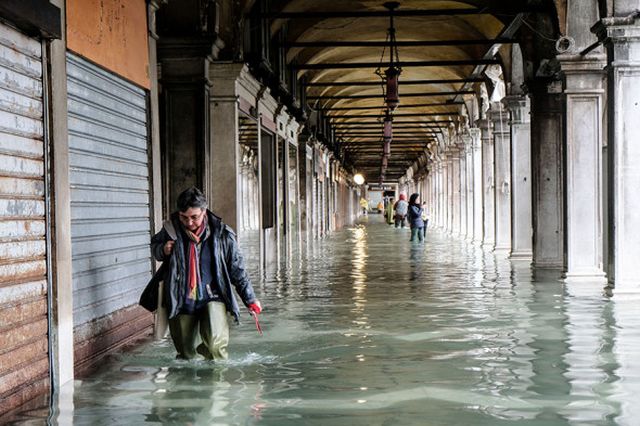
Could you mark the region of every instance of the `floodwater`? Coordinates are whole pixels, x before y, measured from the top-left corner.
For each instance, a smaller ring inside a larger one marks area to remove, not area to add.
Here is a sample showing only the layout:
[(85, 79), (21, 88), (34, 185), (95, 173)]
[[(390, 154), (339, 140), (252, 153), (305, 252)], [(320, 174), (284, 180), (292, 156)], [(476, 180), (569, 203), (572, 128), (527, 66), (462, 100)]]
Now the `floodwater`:
[[(312, 242), (306, 251), (285, 268), (260, 281), (255, 273), (254, 287), (265, 308), (260, 318), (265, 335), (259, 336), (248, 313), (240, 326), (232, 326), (231, 359), (227, 362), (179, 361), (169, 341), (151, 342), (111, 357), (100, 371), (63, 392), (48, 419), (52, 424), (101, 425), (175, 424), (180, 425), (584, 425), (640, 425), (640, 301), (608, 299), (586, 284), (567, 287), (553, 274), (532, 273), (527, 264), (510, 261), (435, 230), (429, 232), (426, 243), (409, 243), (409, 231), (386, 226), (380, 216), (370, 216), (367, 222), (336, 233), (324, 240)], [(36, 425), (41, 411), (23, 413), (23, 421)]]

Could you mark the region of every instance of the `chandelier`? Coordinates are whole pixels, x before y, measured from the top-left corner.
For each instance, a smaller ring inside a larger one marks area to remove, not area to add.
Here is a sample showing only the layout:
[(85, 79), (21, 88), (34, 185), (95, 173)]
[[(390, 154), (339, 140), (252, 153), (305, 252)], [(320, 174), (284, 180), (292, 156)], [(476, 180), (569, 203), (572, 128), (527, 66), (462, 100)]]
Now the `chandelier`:
[[(393, 124), (393, 114), (399, 103), (399, 77), (402, 71), (400, 64), (398, 50), (396, 40), (396, 31), (394, 25), (394, 12), (399, 6), (399, 2), (387, 2), (382, 5), (389, 10), (390, 25), (388, 29), (384, 47), (381, 58), (380, 65), (375, 72), (382, 80), (385, 109), (385, 113), (383, 123), (383, 151), (380, 178), (380, 184), (384, 181), (390, 155), (393, 135), (392, 122)], [(385, 70), (382, 70), (386, 47), (389, 47), (389, 61)]]

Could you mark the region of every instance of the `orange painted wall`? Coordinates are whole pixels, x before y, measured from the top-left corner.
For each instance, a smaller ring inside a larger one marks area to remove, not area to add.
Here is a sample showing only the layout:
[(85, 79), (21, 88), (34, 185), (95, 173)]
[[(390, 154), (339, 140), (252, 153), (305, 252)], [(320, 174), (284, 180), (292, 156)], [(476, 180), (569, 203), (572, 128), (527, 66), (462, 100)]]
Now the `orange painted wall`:
[(68, 49), (145, 88), (150, 88), (148, 69), (149, 62), (146, 5), (146, 0), (66, 0), (67, 24), (67, 43)]

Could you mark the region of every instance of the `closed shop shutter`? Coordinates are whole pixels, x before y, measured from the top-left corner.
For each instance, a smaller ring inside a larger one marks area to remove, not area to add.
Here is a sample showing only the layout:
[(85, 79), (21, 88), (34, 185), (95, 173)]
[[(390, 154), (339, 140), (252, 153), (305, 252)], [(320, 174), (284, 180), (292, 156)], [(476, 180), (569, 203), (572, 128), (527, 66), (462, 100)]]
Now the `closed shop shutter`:
[(1, 412), (45, 392), (49, 385), (49, 371), (47, 329), (47, 265), (45, 180), (42, 70), (41, 43), (0, 22), (0, 390)]
[[(149, 147), (147, 133), (147, 92), (71, 53), (67, 55), (70, 175), (71, 187), (71, 230), (73, 261), (74, 317), (76, 354), (80, 359), (93, 356), (94, 352), (108, 349), (105, 345), (114, 345), (126, 339), (126, 328), (134, 325), (131, 317), (125, 318), (124, 309), (136, 305), (142, 289), (151, 277), (152, 265), (149, 246), (151, 229), (150, 210)], [(99, 339), (83, 352), (78, 355), (78, 347), (89, 339)], [(114, 328), (125, 328), (124, 335), (114, 335)]]

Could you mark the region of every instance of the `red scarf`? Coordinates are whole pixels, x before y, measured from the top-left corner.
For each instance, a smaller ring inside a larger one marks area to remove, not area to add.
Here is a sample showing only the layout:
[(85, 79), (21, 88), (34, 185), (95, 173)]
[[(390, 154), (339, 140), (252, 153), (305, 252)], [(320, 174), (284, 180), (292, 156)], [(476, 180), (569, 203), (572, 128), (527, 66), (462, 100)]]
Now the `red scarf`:
[(197, 300), (197, 289), (200, 282), (200, 275), (199, 256), (197, 246), (200, 242), (206, 228), (206, 216), (195, 233), (185, 228), (185, 232), (189, 239), (187, 266), (187, 283), (189, 291), (186, 297), (193, 300)]

